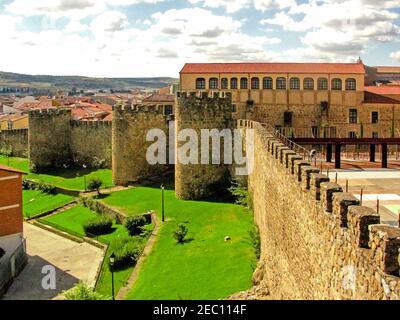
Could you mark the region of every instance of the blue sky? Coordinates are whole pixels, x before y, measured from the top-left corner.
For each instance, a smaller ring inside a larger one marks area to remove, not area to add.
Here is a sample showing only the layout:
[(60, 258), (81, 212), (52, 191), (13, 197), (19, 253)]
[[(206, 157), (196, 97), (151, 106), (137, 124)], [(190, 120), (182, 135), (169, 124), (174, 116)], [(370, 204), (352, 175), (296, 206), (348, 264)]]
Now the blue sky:
[(20, 73), (76, 75), (116, 77), (153, 76), (171, 76), (176, 77), (185, 62), (287, 61), (352, 62), (360, 56), (367, 65), (400, 65), (400, 4), (398, 0), (202, 0), (0, 0), (0, 39), (2, 46), (0, 53), (0, 70)]

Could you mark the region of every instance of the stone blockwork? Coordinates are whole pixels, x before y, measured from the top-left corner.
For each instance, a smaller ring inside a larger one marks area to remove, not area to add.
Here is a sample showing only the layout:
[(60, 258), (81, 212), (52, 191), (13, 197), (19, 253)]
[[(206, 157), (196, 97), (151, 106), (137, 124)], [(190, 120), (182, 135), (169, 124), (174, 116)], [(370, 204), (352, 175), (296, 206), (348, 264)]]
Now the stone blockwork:
[(124, 185), (154, 178), (161, 178), (173, 169), (168, 164), (168, 154), (166, 151), (166, 164), (152, 164), (147, 161), (146, 156), (148, 148), (155, 141), (146, 141), (146, 136), (150, 129), (157, 129), (162, 131), (165, 135), (168, 149), (169, 123), (170, 117), (164, 116), (161, 110), (153, 106), (135, 106), (115, 105), (113, 113), (112, 142), (112, 162), (113, 180), (115, 184)]
[[(285, 147), (278, 146), (276, 151), (270, 146), (276, 144), (275, 140), (260, 123), (254, 122), (250, 124), (255, 130), (255, 152), (254, 171), (247, 179), (253, 201), (255, 218), (260, 230), (261, 242), (261, 259), (253, 278), (255, 286), (251, 292), (266, 292), (272, 299), (400, 299), (399, 261), (400, 233), (399, 228), (379, 224), (379, 215), (371, 209), (359, 206), (359, 201), (350, 195), (342, 192), (341, 187), (329, 181), (328, 177), (318, 173), (318, 169), (305, 165), (299, 165), (303, 161), (296, 158), (294, 170), (281, 159), (277, 159), (273, 152), (278, 152)], [(250, 127), (249, 121), (239, 121), (240, 127)], [(266, 298), (261, 294), (256, 294), (255, 298)]]
[(8, 130), (0, 131), (0, 150), (3, 149), (11, 151), (12, 156), (23, 157), (27, 157), (28, 153), (28, 129), (17, 129), (15, 130)]
[(112, 152), (111, 147), (112, 121), (71, 121), (71, 142), (70, 147), (72, 156), (75, 162), (81, 165), (85, 164), (89, 166), (98, 166), (111, 168)]
[[(212, 164), (212, 154), (216, 154), (211, 146), (210, 148), (208, 164), (201, 164), (201, 145), (206, 142), (200, 140), (202, 129), (217, 129), (219, 133), (224, 129), (233, 129), (232, 110), (231, 98), (210, 97), (206, 96), (202, 97), (198, 97), (182, 93), (178, 98), (176, 109), (176, 124), (178, 133), (186, 129), (191, 129), (195, 130), (198, 140), (198, 154), (197, 163), (192, 163), (184, 164), (178, 157), (175, 169), (175, 189), (177, 197), (183, 199), (200, 199), (211, 195), (218, 190), (218, 187), (228, 181), (230, 174), (230, 165), (226, 165), (223, 158), (224, 152), (224, 143), (220, 139), (220, 164)], [(187, 140), (180, 141), (177, 137), (177, 150), (187, 143)], [(209, 138), (209, 147), (211, 140)]]
[(71, 110), (65, 109), (49, 109), (45, 110), (32, 110), (29, 114), (29, 133), (28, 137), (30, 167), (41, 170), (52, 167), (58, 167), (68, 164), (91, 167), (111, 167), (111, 122), (102, 121), (96, 122), (71, 121)]

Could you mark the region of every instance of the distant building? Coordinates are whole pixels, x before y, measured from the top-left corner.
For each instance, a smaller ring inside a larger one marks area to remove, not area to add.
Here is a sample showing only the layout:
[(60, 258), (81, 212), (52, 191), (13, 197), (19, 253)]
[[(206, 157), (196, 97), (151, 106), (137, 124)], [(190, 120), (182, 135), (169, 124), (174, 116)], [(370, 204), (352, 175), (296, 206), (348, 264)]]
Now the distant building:
[(23, 217), (22, 194), (22, 177), (24, 173), (20, 171), (6, 166), (0, 165), (0, 251), (2, 254), (0, 258), (0, 295), (6, 290), (12, 279), (16, 277), (27, 261), (25, 243), (23, 235)]
[(28, 115), (26, 114), (11, 114), (9, 115), (0, 115), (0, 131), (7, 130), (23, 129), (27, 129), (29, 126)]

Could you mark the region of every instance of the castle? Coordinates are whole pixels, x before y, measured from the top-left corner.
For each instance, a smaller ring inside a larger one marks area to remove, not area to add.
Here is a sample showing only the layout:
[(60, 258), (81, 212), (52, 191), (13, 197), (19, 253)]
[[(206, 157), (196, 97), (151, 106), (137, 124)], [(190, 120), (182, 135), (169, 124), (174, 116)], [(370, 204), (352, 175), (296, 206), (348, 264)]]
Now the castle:
[[(131, 105), (118, 104), (114, 106), (112, 127), (103, 123), (78, 123), (71, 120), (70, 112), (66, 110), (32, 110), (29, 115), (28, 154), (31, 167), (38, 171), (68, 163), (92, 166), (99, 165), (112, 166), (114, 184), (125, 185), (163, 176), (174, 170), (176, 196), (182, 199), (200, 199), (213, 193), (233, 175), (232, 164), (183, 164), (174, 162), (175, 154), (167, 153), (165, 163), (151, 164), (147, 161), (146, 151), (153, 142), (147, 140), (147, 132), (155, 128), (176, 140), (166, 139), (168, 146), (175, 145), (179, 148), (186, 142), (175, 133), (191, 128), (198, 133), (203, 129), (254, 129), (255, 164), (253, 172), (246, 178), (253, 201), (255, 218), (261, 232), (262, 256), (253, 280), (256, 286), (268, 288), (274, 297), (316, 299), (400, 299), (399, 265), (400, 229), (379, 224), (379, 215), (372, 210), (361, 206), (358, 200), (346, 193), (310, 164), (275, 138), (262, 124), (297, 129), (308, 128), (313, 136), (325, 133), (327, 128), (337, 136), (394, 136), (400, 127), (400, 101), (382, 95), (368, 93), (364, 88), (365, 71), (362, 63), (345, 64), (186, 64), (180, 75), (180, 90), (176, 95), (174, 115), (167, 115), (156, 105)], [(10, 137), (0, 136), (0, 144), (9, 141)]]

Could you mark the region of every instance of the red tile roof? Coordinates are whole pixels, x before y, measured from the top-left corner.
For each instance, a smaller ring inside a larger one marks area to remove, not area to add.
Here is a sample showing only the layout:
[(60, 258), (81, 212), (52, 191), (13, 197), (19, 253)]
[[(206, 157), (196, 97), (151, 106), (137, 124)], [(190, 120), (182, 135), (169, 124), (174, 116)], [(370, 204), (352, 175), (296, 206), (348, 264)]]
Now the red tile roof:
[(364, 103), (368, 103), (387, 104), (400, 104), (400, 101), (393, 99), (392, 98), (377, 94), (371, 92), (365, 91), (364, 96)]
[(378, 94), (387, 95), (400, 95), (400, 86), (365, 86), (365, 91), (366, 91)]
[(174, 103), (175, 99), (175, 96), (172, 94), (155, 94), (143, 99), (143, 102), (161, 102)]
[(0, 170), (6, 171), (8, 172), (12, 172), (22, 174), (26, 174), (26, 173), (17, 169), (12, 168), (4, 165), (0, 164)]
[(187, 63), (180, 72), (181, 74), (200, 73), (325, 73), (348, 74), (365, 74), (364, 64), (360, 63)]
[(378, 73), (400, 73), (400, 66), (377, 66), (376, 68)]

